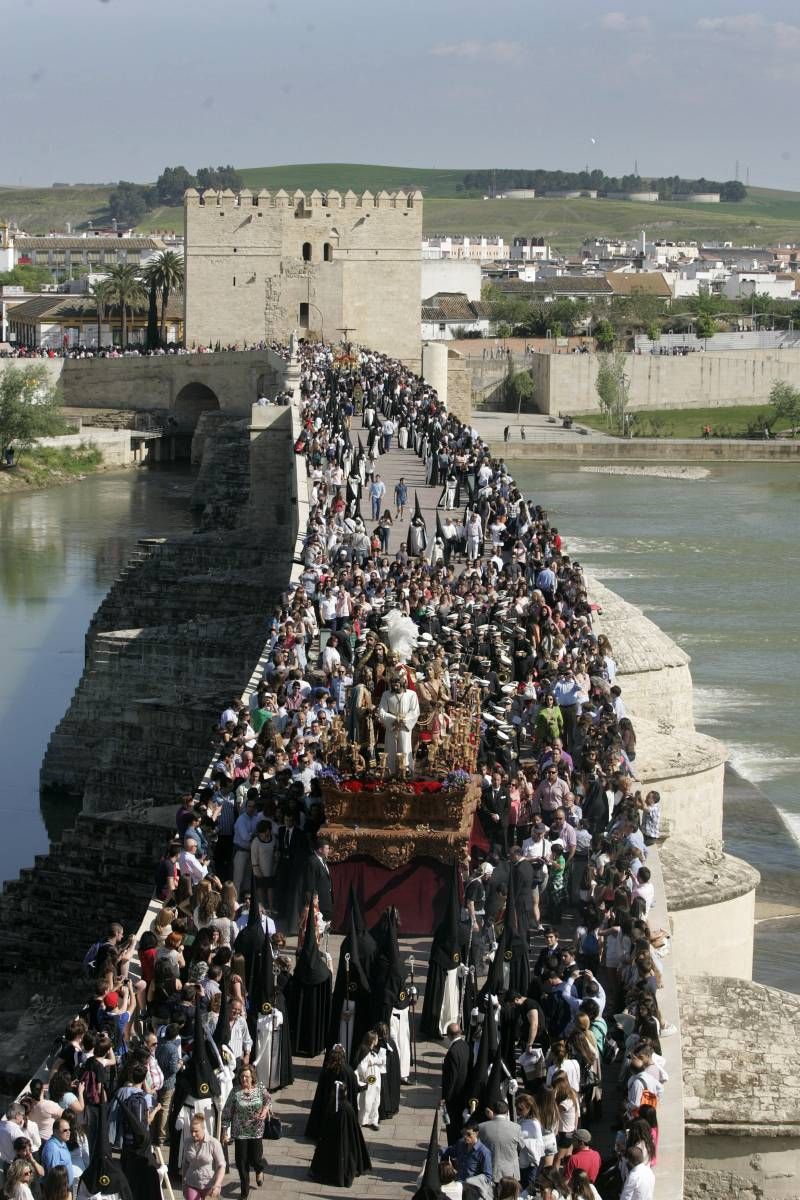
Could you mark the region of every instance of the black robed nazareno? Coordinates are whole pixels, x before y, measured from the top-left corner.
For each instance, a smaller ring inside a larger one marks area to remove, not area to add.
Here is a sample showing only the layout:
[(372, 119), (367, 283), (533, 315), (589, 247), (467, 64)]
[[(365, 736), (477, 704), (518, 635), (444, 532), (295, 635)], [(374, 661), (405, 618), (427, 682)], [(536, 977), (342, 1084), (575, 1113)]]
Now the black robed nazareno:
[(317, 1182), (331, 1186), (349, 1188), (357, 1177), (371, 1170), (371, 1162), (356, 1113), (355, 1106), (340, 1093), (337, 1102), (335, 1091), (325, 1117), (321, 1134), (310, 1167), (310, 1173)]
[(432, 944), (420, 1025), (420, 1032), (423, 1037), (437, 1040), (441, 1038), (440, 1019), (446, 984), (446, 978), (449, 971), (458, 969), (461, 962), (460, 944), (458, 879), (454, 871), (449, 887), (445, 916), (435, 931)]
[(331, 973), (317, 945), (314, 913), (313, 906), (309, 906), (301, 953), (297, 960), (288, 995), (288, 1012), (293, 1054), (299, 1057), (314, 1058), (325, 1049), (326, 1037), (330, 1020), (332, 982)]

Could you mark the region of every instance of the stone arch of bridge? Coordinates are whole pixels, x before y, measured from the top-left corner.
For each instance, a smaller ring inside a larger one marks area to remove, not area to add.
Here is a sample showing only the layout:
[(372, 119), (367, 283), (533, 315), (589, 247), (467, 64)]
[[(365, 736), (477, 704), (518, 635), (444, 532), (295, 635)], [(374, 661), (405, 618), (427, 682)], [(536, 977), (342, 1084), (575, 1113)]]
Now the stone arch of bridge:
[(220, 407), (219, 399), (214, 391), (204, 383), (198, 381), (187, 384), (181, 388), (176, 397), (173, 408), (173, 415), (177, 424), (178, 432), (189, 432), (195, 429), (201, 413), (208, 411), (218, 411)]

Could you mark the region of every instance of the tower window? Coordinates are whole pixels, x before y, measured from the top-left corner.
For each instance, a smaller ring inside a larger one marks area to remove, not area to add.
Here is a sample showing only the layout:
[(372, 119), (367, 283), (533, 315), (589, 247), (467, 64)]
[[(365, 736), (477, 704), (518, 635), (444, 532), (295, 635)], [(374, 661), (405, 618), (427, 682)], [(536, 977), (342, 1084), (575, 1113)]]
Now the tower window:
[(323, 258), (326, 263), (332, 261), (333, 255), (331, 243), (325, 242), (323, 248)]
[(310, 242), (304, 242), (302, 246), (302, 255), (303, 261), (310, 262), (312, 258), (312, 247)]
[(299, 324), (303, 327), (307, 328), (309, 323), (309, 303), (305, 302), (301, 302), (299, 306)]

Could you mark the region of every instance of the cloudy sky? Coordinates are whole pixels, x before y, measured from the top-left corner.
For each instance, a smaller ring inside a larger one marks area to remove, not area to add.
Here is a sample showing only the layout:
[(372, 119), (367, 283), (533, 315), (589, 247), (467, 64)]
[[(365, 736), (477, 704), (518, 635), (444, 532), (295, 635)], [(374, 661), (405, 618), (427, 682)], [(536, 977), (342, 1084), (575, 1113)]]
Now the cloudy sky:
[(531, 0), (336, 0), (14, 0), (5, 0), (2, 32), (0, 184), (154, 179), (164, 164), (249, 166), (312, 161), (348, 161), (448, 167), (601, 167), (613, 174), (631, 171), (637, 159), (641, 173), (732, 178), (738, 159), (741, 179), (776, 187), (800, 188), (800, 147), (795, 133), (800, 62), (800, 8), (795, 0), (669, 0), (568, 0), (564, 4)]

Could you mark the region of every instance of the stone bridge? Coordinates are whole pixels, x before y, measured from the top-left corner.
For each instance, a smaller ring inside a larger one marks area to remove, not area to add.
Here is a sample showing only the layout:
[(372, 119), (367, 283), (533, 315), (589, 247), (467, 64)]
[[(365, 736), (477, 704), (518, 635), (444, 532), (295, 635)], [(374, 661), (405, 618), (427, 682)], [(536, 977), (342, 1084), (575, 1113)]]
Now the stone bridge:
[(64, 359), (0, 360), (0, 370), (32, 364), (43, 369), (53, 383), (60, 384), (64, 408), (105, 409), (151, 413), (162, 421), (171, 416), (170, 428), (176, 433), (192, 433), (202, 412), (219, 411), (234, 416), (249, 417), (252, 403), (263, 393), (272, 398), (283, 388), (286, 380), (287, 363), (271, 349), (246, 351), (230, 351), (174, 355), (88, 359)]

